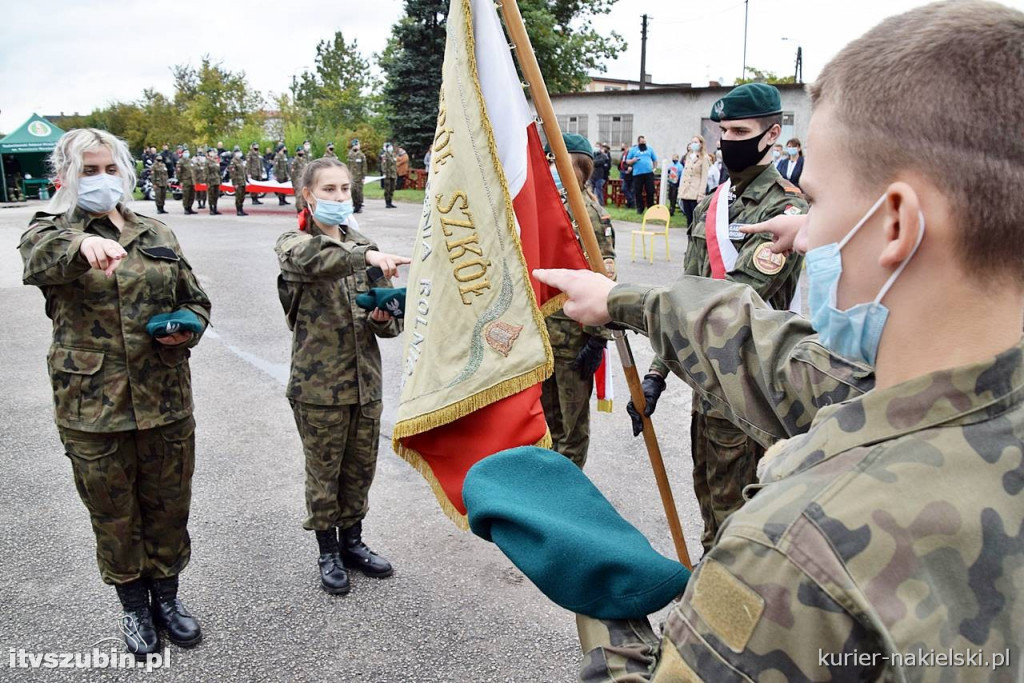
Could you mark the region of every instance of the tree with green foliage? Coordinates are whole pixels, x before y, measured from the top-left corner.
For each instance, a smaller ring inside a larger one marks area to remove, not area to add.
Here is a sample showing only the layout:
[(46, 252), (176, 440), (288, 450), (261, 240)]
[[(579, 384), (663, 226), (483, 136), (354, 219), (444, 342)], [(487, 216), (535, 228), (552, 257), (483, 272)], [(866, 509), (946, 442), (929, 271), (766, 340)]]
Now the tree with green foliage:
[(371, 86), (368, 61), (360, 54), (356, 40), (346, 41), (341, 31), (337, 31), (331, 41), (323, 40), (317, 45), (314, 71), (306, 71), (292, 79), (291, 92), (292, 100), (304, 119), (303, 123), (310, 129), (329, 127), (357, 125), (367, 120), (371, 113)]
[(259, 92), (249, 88), (244, 71), (235, 73), (212, 61), (209, 56), (204, 56), (198, 69), (188, 65), (180, 65), (173, 68), (175, 91), (174, 101), (189, 127), (191, 139), (203, 142), (228, 134), (256, 121), (263, 106), (263, 99)]
[(766, 70), (761, 70), (754, 67), (747, 67), (748, 78), (736, 78), (734, 84), (739, 85), (756, 82), (774, 84), (792, 84), (796, 82), (795, 76), (779, 76), (773, 72)]
[[(384, 90), (386, 113), (395, 140), (406, 148), (415, 159), (419, 159), (432, 142), (435, 129), (445, 43), (445, 25), (448, 7), (448, 0), (405, 0), (405, 16), (393, 28), (391, 38), (386, 48), (377, 58), (387, 78)], [(626, 48), (626, 43), (618, 33), (601, 36), (589, 26), (592, 18), (609, 12), (615, 0), (520, 0), (519, 5), (548, 89), (552, 93), (580, 90), (588, 83), (590, 73), (605, 71), (604, 62), (615, 57)]]

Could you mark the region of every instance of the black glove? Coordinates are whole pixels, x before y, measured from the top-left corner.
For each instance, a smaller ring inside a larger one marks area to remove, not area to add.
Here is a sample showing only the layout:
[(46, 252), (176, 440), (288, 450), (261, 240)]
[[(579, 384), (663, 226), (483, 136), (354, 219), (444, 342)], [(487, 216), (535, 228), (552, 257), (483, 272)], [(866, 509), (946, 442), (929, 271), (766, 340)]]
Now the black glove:
[[(644, 413), (644, 417), (649, 417), (654, 413), (658, 399), (666, 387), (665, 379), (656, 373), (649, 373), (645, 377), (642, 383), (642, 388), (646, 403), (646, 407)], [(627, 403), (627, 410), (632, 422), (633, 436), (636, 437), (642, 432), (643, 426), (643, 421), (632, 400)]]
[(595, 374), (603, 359), (603, 353), (608, 341), (600, 337), (588, 336), (587, 342), (579, 352), (577, 356), (571, 364), (571, 368), (579, 372), (580, 376), (588, 380)]

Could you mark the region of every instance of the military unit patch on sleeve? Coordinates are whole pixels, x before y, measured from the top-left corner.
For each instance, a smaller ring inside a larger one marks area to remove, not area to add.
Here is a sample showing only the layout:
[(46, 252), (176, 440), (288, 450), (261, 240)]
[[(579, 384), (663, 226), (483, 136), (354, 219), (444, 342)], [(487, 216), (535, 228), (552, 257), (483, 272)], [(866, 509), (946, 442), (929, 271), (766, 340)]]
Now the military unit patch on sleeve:
[(791, 205), (787, 205), (784, 210), (784, 214), (789, 215), (802, 215), (803, 211), (798, 207)]
[(774, 275), (780, 272), (785, 265), (786, 261), (786, 256), (782, 254), (777, 254), (772, 252), (770, 243), (766, 242), (758, 247), (753, 258), (753, 262), (756, 269), (760, 272), (767, 275)]

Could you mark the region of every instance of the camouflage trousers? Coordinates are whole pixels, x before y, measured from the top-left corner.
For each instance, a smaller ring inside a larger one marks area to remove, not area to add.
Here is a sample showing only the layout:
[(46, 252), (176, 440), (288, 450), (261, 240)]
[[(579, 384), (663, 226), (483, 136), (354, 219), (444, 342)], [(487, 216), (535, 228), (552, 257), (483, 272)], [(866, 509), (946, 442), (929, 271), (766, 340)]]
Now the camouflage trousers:
[(364, 519), (368, 509), (368, 495), (375, 473), (379, 442), (380, 419), (382, 404), (378, 401), (366, 405), (318, 406), (291, 400), (292, 409), (305, 455), (306, 484), (305, 493), (307, 512), (303, 525), (306, 530), (327, 530), (335, 527), (348, 528)]
[(207, 203), (211, 211), (216, 211), (220, 190), (218, 185), (210, 184), (207, 190)]
[[(578, 679), (581, 683), (639, 682), (659, 679), (654, 674), (658, 661), (660, 642), (646, 618), (626, 620), (603, 620), (576, 614), (577, 629), (581, 647), (584, 656)], [(668, 677), (664, 680), (698, 680), (683, 678), (677, 679)]]
[(694, 466), (693, 473), (694, 489), (700, 508), (705, 527), (702, 537), (702, 544), (706, 552), (710, 549), (719, 530), (726, 519), (743, 505), (742, 491), (744, 487), (757, 481), (756, 474), (757, 465), (764, 453), (763, 447), (730, 422), (721, 418), (711, 417), (699, 411), (693, 411), (691, 423), (691, 446)]
[(182, 200), (185, 211), (191, 211), (194, 200), (195, 190), (194, 185), (182, 185)]
[(392, 202), (395, 190), (396, 178), (383, 178), (381, 182), (383, 188), (386, 204), (390, 205)]
[(587, 459), (590, 436), (589, 432), (590, 400), (593, 389), (593, 379), (583, 379), (576, 370), (570, 367), (571, 361), (555, 357), (554, 372), (542, 385), (542, 405), (552, 440), (552, 449), (567, 457), (582, 470)]
[(353, 180), (351, 184), (351, 193), (354, 209), (357, 210), (361, 209), (364, 203), (363, 192), (363, 188), (364, 184), (362, 179), (358, 180)]
[(166, 578), (178, 575), (190, 561), (191, 549), (187, 525), (190, 510), (191, 483), (195, 465), (194, 419), (190, 416), (173, 424), (148, 430), (98, 433), (59, 428), (60, 436), (72, 465), (76, 488), (89, 513), (96, 538), (97, 560), (103, 582), (115, 585), (127, 583), (143, 577)]
[(245, 192), (238, 192), (236, 189), (235, 196), (235, 201), (236, 211), (241, 211), (243, 208), (245, 196)]
[(154, 188), (154, 198), (156, 207), (158, 211), (164, 210), (167, 188), (158, 186)]

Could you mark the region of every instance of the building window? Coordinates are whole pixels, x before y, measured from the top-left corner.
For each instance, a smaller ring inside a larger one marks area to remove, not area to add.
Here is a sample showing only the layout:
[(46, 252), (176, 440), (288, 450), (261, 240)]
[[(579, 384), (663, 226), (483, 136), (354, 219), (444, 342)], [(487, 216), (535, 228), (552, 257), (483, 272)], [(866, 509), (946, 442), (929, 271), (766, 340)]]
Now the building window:
[(588, 136), (588, 115), (565, 115), (563, 116), (557, 116), (559, 127), (563, 133), (573, 133), (578, 134), (584, 137)]
[(622, 115), (599, 115), (599, 141), (614, 147), (632, 144), (633, 132), (633, 114), (624, 114)]

